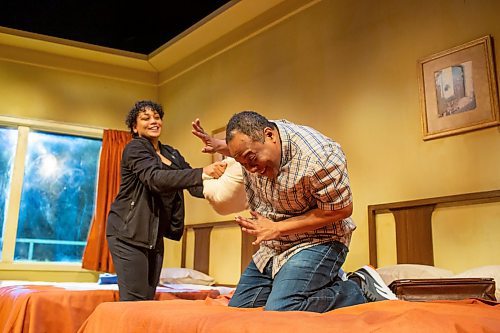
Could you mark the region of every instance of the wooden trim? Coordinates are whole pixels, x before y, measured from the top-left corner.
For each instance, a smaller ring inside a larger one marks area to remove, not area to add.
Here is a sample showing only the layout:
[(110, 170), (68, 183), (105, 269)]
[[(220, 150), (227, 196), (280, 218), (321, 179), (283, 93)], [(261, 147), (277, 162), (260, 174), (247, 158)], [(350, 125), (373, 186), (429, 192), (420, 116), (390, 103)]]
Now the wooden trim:
[(396, 230), (397, 260), (398, 263), (410, 263), (434, 266), (431, 217), (436, 205), (426, 205), (426, 206), (407, 208), (409, 209), (395, 209), (391, 210), (395, 218)]
[(225, 220), (227, 221), (211, 222), (203, 223), (186, 225), (185, 228), (188, 229), (193, 229), (193, 230), (198, 228), (209, 227), (229, 226), (235, 226), (238, 224), (233, 220)]
[(388, 203), (372, 205), (368, 205), (368, 209), (375, 211), (378, 213), (388, 213), (391, 209), (417, 207), (432, 204), (436, 205), (438, 207), (457, 206), (474, 204), (496, 202), (500, 201), (500, 190), (493, 190), (491, 191), (487, 191), (445, 196), (421, 199)]
[(186, 258), (187, 240), (187, 228), (185, 228), (184, 231), (182, 238), (181, 258), (181, 267), (184, 268), (186, 267)]
[(195, 239), (194, 262), (194, 269), (209, 275), (210, 249), (210, 236), (213, 226), (206, 226), (208, 227), (194, 228), (195, 235)]
[(241, 254), (241, 273), (245, 270), (252, 259), (253, 254), (259, 249), (259, 245), (253, 245), (252, 243), (255, 239), (255, 237), (242, 232)]

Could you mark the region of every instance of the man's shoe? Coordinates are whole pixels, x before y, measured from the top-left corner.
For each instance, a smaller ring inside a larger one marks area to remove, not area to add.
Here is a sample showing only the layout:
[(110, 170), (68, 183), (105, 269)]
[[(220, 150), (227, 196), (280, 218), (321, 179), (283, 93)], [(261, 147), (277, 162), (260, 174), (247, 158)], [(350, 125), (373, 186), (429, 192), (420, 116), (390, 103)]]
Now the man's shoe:
[(396, 300), (397, 298), (393, 292), (388, 288), (380, 276), (375, 269), (370, 266), (365, 266), (357, 270), (348, 274), (348, 279), (353, 281), (357, 283), (360, 287), (366, 299), (370, 302), (388, 300)]

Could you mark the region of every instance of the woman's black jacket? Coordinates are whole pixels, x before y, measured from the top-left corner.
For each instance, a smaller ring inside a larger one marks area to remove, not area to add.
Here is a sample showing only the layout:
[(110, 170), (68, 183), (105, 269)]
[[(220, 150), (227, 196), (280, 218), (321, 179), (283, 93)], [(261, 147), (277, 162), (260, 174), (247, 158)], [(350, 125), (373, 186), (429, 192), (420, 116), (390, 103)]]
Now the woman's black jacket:
[(127, 144), (123, 152), (121, 163), (121, 180), (119, 192), (111, 206), (107, 224), (107, 236), (113, 235), (129, 243), (146, 248), (153, 249), (157, 243), (159, 230), (168, 239), (178, 240), (182, 237), (184, 226), (184, 204), (183, 189), (187, 189), (193, 196), (203, 198), (202, 168), (192, 169), (177, 150), (170, 146), (160, 144), (161, 153), (173, 163), (169, 166), (163, 164), (149, 140), (139, 137), (135, 137)]

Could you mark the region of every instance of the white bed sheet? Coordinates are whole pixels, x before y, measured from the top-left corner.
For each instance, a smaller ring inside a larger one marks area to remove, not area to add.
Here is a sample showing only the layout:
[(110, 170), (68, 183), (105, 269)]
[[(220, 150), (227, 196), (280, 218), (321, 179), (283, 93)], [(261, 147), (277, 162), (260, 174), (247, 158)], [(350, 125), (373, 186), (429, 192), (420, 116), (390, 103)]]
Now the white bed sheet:
[[(0, 288), (9, 286), (24, 285), (43, 285), (54, 286), (68, 290), (118, 290), (118, 284), (101, 284), (90, 282), (58, 282), (36, 281), (10, 280), (0, 281)], [(218, 290), (221, 295), (226, 295), (232, 292), (236, 288), (221, 286), (210, 286), (191, 284), (163, 284), (157, 287), (157, 292), (169, 292), (173, 293), (178, 292), (185, 292), (201, 290)]]

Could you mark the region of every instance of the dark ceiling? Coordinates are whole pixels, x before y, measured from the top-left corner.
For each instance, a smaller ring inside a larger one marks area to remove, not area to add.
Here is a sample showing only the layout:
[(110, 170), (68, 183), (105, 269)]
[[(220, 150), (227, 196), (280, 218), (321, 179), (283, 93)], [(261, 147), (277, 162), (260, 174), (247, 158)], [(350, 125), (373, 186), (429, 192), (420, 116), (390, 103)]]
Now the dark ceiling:
[(0, 0), (0, 26), (45, 35), (127, 51), (143, 54), (149, 54), (177, 36), (221, 7), (230, 2), (230, 0), (145, 0), (133, 2), (113, 0), (86, 0)]

